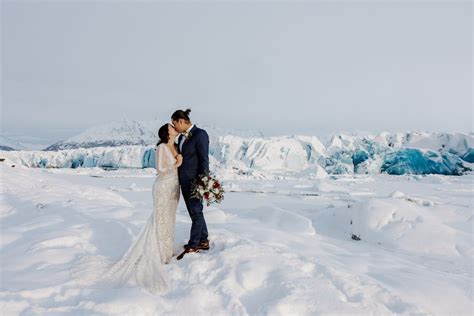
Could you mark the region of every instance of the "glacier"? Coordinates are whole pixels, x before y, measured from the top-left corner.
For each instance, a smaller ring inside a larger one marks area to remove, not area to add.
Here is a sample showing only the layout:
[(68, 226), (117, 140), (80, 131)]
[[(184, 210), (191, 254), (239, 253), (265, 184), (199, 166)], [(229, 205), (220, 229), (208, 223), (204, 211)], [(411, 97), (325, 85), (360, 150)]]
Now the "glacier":
[[(410, 132), (391, 133), (385, 132), (375, 135), (362, 135), (340, 134), (333, 135), (325, 144), (317, 136), (306, 136), (302, 135), (265, 137), (227, 134), (212, 128), (209, 132), (210, 138), (210, 163), (213, 170), (232, 176), (255, 178), (302, 177), (317, 178), (325, 177), (329, 174), (370, 174), (385, 173), (393, 175), (412, 174), (430, 174), (461, 175), (472, 170), (474, 158), (474, 138), (472, 133), (444, 133)], [(29, 167), (50, 168), (92, 168), (97, 167), (106, 169), (127, 168), (153, 168), (155, 164), (154, 143), (145, 145), (124, 145), (112, 147), (85, 147), (48, 151), (0, 151), (0, 157), (6, 158), (9, 162)], [(88, 139), (92, 141), (94, 135), (90, 134)], [(155, 143), (156, 139), (150, 138), (149, 142)], [(122, 137), (117, 142), (125, 141)]]
[(462, 157), (463, 160), (470, 163), (474, 163), (474, 150), (473, 148), (469, 148), (469, 149)]
[(387, 154), (384, 158), (384, 162), (381, 168), (381, 172), (385, 172), (392, 175), (413, 174), (431, 174), (454, 175), (462, 175), (471, 169), (464, 165), (460, 157), (450, 153), (437, 153), (429, 150), (425, 151), (413, 148), (408, 148)]

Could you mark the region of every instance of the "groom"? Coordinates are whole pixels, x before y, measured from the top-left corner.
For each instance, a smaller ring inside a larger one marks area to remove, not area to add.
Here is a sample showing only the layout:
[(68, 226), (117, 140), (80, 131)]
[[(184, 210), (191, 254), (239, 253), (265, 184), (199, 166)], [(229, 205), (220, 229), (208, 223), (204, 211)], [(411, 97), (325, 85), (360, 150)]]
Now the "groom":
[(201, 200), (191, 196), (192, 192), (192, 183), (202, 174), (209, 172), (209, 137), (206, 131), (197, 127), (190, 121), (189, 114), (192, 110), (188, 109), (186, 111), (178, 110), (174, 112), (171, 118), (172, 124), (175, 128), (181, 134), (178, 139), (178, 151), (183, 157), (183, 164), (178, 168), (179, 180), (183, 197), (189, 214), (192, 220), (192, 223), (189, 242), (184, 247), (184, 252), (176, 258), (179, 260), (187, 253), (192, 252), (199, 252), (199, 250), (209, 250), (209, 244), (207, 227), (203, 213), (203, 204)]

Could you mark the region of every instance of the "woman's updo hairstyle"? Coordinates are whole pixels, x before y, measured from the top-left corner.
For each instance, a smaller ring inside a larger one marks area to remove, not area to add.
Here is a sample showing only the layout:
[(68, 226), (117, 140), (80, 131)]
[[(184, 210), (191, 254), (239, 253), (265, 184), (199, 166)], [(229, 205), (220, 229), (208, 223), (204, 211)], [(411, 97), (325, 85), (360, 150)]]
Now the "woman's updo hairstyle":
[(189, 114), (191, 111), (191, 109), (186, 109), (185, 111), (181, 110), (178, 110), (174, 112), (171, 118), (174, 121), (178, 121), (179, 119), (183, 119), (187, 122), (190, 122)]
[(162, 143), (167, 143), (169, 140), (169, 125), (168, 123), (160, 127), (160, 128), (158, 132), (159, 140), (156, 146), (160, 145)]

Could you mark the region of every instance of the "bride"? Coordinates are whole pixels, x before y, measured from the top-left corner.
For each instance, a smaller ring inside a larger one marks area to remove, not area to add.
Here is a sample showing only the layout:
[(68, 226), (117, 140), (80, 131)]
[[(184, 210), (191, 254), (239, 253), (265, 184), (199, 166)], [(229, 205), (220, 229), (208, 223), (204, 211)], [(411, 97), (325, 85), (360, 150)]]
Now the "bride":
[(157, 175), (153, 185), (153, 211), (141, 232), (123, 256), (112, 264), (103, 256), (88, 256), (81, 258), (80, 263), (72, 268), (71, 274), (78, 283), (87, 287), (106, 288), (128, 286), (141, 286), (149, 290), (153, 293), (166, 290), (168, 282), (162, 269), (164, 264), (168, 264), (173, 256), (173, 244), (175, 233), (176, 210), (179, 202), (180, 190), (177, 169), (182, 163), (182, 156), (176, 152), (175, 141), (178, 133), (171, 124), (166, 124), (159, 129), (159, 141), (155, 148), (155, 163)]

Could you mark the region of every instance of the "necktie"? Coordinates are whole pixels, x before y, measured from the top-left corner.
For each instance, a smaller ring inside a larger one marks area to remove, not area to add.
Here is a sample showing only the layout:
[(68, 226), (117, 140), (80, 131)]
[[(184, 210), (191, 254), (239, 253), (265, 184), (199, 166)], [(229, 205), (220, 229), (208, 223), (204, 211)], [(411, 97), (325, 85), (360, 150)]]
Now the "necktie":
[(179, 146), (180, 152), (182, 152), (182, 148), (184, 141), (184, 139), (185, 137), (182, 133), (179, 138)]

